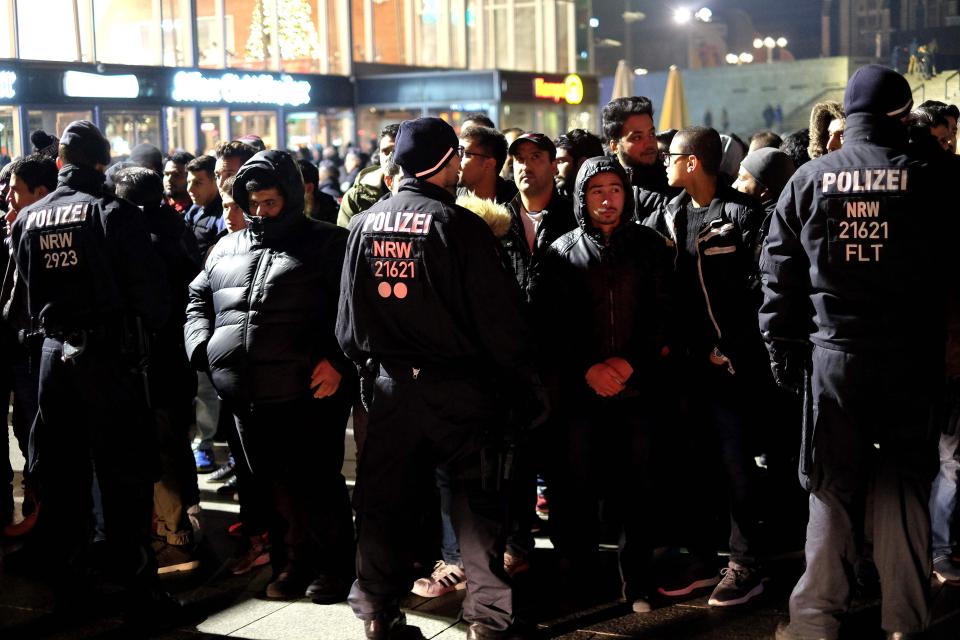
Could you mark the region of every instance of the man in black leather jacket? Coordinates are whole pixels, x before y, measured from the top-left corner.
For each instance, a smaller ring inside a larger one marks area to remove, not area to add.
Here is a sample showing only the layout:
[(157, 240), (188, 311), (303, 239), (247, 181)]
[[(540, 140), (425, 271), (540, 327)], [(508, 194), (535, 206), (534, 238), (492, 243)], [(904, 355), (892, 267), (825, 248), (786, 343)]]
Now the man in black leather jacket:
[(345, 482), (341, 474), (344, 435), (356, 374), (336, 344), (334, 329), (346, 232), (329, 223), (313, 221), (303, 215), (304, 186), (294, 159), (285, 151), (270, 150), (258, 153), (244, 164), (234, 179), (233, 198), (246, 214), (248, 227), (223, 237), (211, 251), (203, 272), (192, 282), (184, 332), (188, 355), (197, 370), (209, 366), (215, 388), (234, 411), (243, 446), (243, 452), (258, 486), (270, 488), (282, 521), (269, 522), (275, 578), (267, 588), (267, 597), (284, 600), (306, 596), (321, 604), (344, 599), (352, 577), (353, 533)]
[(911, 87), (901, 75), (877, 64), (855, 71), (845, 91), (844, 109), (847, 116), (843, 148), (802, 165), (781, 195), (761, 257), (764, 302), (759, 317), (777, 383), (806, 393), (804, 481), (811, 494), (806, 547), (806, 569), (790, 598), (790, 625), (777, 632), (782, 639), (837, 638), (842, 616), (850, 603), (850, 568), (859, 555), (863, 537), (864, 504), (872, 500), (874, 557), (882, 588), (881, 625), (891, 639), (918, 638), (928, 623), (930, 564), (929, 492), (937, 467), (937, 425), (931, 423), (944, 375), (946, 277), (953, 277), (957, 268), (944, 262), (951, 255), (955, 212), (943, 206), (949, 180), (908, 153), (906, 120), (912, 103)]
[[(764, 580), (758, 556), (758, 520), (756, 497), (755, 435), (757, 395), (764, 394), (763, 385), (769, 381), (761, 337), (754, 325), (758, 305), (756, 247), (763, 214), (757, 203), (717, 182), (722, 147), (718, 133), (711, 128), (695, 127), (677, 132), (664, 159), (670, 186), (685, 189), (673, 199), (640, 189), (641, 211), (647, 222), (674, 245), (676, 320), (670, 340), (671, 355), (679, 373), (673, 388), (690, 410), (688, 429), (707, 427), (707, 461), (719, 456), (729, 491), (731, 522), (729, 568), (708, 602), (713, 606), (732, 606), (744, 603), (762, 593)], [(665, 595), (681, 595), (709, 583), (714, 555), (705, 536), (697, 545), (704, 566), (695, 580), (682, 584), (663, 584), (660, 589)], [(688, 460), (696, 447), (690, 445), (684, 453)]]
[(576, 179), (574, 210), (580, 227), (559, 237), (544, 255), (534, 275), (531, 295), (544, 333), (543, 342), (553, 346), (550, 368), (559, 374), (558, 400), (560, 456), (551, 484), (551, 525), (558, 552), (584, 573), (597, 566), (598, 500), (605, 496), (609, 507), (623, 505), (620, 565), (624, 594), (636, 613), (649, 612), (652, 590), (650, 525), (647, 512), (630, 507), (631, 496), (650, 493), (650, 439), (656, 395), (651, 384), (665, 339), (665, 326), (669, 315), (668, 284), (671, 268), (669, 252), (664, 238), (649, 228), (633, 223), (632, 193), (626, 173), (612, 157), (596, 157), (582, 165)]

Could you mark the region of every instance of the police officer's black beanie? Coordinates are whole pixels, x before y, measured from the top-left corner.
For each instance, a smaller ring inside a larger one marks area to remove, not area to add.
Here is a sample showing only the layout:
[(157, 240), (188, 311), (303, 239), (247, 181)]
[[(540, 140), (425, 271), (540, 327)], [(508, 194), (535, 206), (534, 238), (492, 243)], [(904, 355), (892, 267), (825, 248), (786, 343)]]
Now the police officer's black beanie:
[(898, 119), (909, 113), (913, 103), (911, 89), (908, 82), (902, 75), (891, 69), (878, 64), (872, 64), (860, 68), (850, 77), (844, 96), (844, 111), (847, 116), (857, 113), (866, 113), (886, 116)]
[(422, 117), (414, 120), (408, 120), (401, 123), (395, 141), (394, 162), (403, 169), (404, 176), (426, 180), (439, 172), (456, 153), (459, 146), (459, 140), (453, 128), (444, 120), (434, 117)]
[(769, 147), (755, 150), (747, 155), (741, 162), (741, 166), (760, 183), (770, 191), (772, 197), (777, 198), (796, 170), (793, 160), (783, 152)]
[(60, 144), (81, 151), (95, 163), (107, 165), (110, 163), (110, 147), (109, 143), (96, 126), (92, 122), (84, 120), (72, 121), (65, 129), (60, 139)]

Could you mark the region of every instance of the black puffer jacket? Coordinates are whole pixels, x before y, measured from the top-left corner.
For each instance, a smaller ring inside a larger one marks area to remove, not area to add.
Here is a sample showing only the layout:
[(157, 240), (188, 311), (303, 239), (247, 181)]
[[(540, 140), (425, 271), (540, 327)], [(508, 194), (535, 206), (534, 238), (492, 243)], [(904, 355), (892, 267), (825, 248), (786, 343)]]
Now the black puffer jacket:
[[(758, 203), (728, 187), (718, 186), (704, 219), (697, 232), (697, 271), (707, 317), (708, 336), (671, 335), (671, 345), (674, 350), (687, 351), (695, 359), (705, 361), (709, 353), (698, 353), (702, 349), (718, 348), (730, 361), (735, 371), (763, 376), (767, 375), (767, 362), (761, 336), (755, 325), (760, 302), (759, 279), (757, 263), (759, 236), (764, 214)], [(666, 196), (640, 189), (637, 210), (644, 224), (660, 233), (673, 246), (678, 262), (680, 250), (676, 221), (681, 209), (690, 203), (691, 197), (685, 190), (669, 201)], [(676, 282), (675, 287), (684, 287), (691, 283)]]
[(285, 196), (283, 211), (275, 218), (246, 217), (249, 227), (221, 238), (208, 257), (204, 271), (192, 282), (185, 329), (187, 355), (198, 369), (208, 363), (213, 381), (222, 398), (245, 404), (283, 402), (308, 395), (312, 369), (325, 357), (343, 374), (355, 374), (337, 345), (334, 335), (341, 272), (347, 232), (331, 224), (309, 220), (303, 214), (303, 185), (299, 170), (289, 152), (273, 150), (257, 153), (238, 171), (233, 191), (234, 200), (245, 212), (250, 209), (246, 183), (266, 173), (278, 176)]
[(511, 200), (507, 206), (512, 218), (510, 231), (500, 240), (507, 257), (507, 263), (528, 300), (531, 274), (538, 260), (554, 241), (564, 234), (578, 227), (571, 202), (560, 196), (555, 187), (550, 202), (543, 212), (542, 218), (537, 228), (533, 251), (529, 248), (521, 216), (524, 215), (521, 197), (519, 193)]
[[(583, 376), (590, 367), (611, 357), (622, 357), (635, 369), (623, 394), (634, 395), (647, 383), (664, 343), (665, 325), (669, 316), (668, 286), (671, 254), (664, 239), (653, 230), (632, 222), (633, 198), (626, 173), (612, 157), (595, 157), (581, 165), (576, 179), (574, 211), (579, 226), (554, 242), (539, 262), (534, 273), (531, 294), (543, 330), (549, 333), (547, 345), (564, 345), (562, 349), (550, 349), (567, 388), (572, 386), (574, 391), (588, 392)], [(616, 173), (624, 185), (624, 211), (619, 226), (606, 238), (590, 224), (586, 203), (586, 183), (593, 177), (604, 172)]]

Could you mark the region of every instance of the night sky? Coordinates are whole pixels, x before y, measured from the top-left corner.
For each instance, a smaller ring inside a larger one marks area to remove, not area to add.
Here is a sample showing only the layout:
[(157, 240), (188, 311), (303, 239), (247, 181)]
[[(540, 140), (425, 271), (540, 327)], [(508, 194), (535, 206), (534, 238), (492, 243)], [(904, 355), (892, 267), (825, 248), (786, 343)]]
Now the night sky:
[[(629, 3), (631, 10), (644, 12), (647, 16), (645, 20), (635, 24), (635, 47), (639, 58), (647, 41), (650, 46), (658, 46), (652, 38), (643, 36), (645, 31), (648, 35), (656, 34), (662, 37), (665, 29), (678, 28), (672, 22), (672, 13), (675, 8), (683, 6), (695, 11), (704, 5), (714, 11), (714, 21), (723, 21), (726, 11), (741, 10), (751, 18), (758, 33), (778, 37), (784, 35), (790, 43), (788, 47), (796, 58), (818, 57), (820, 53), (820, 0), (706, 0), (699, 2), (688, 0), (594, 0), (593, 5), (594, 14), (600, 19), (600, 25), (595, 32), (596, 39), (609, 38), (624, 41), (624, 24), (621, 15)], [(620, 56), (615, 52), (598, 51), (599, 56)]]

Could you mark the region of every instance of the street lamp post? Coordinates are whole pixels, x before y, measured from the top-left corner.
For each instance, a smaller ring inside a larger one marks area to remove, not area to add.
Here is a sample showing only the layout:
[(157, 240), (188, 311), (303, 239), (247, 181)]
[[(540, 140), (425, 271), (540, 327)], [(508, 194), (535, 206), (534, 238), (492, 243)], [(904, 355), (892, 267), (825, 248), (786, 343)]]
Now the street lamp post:
[(771, 36), (762, 37), (754, 38), (753, 45), (755, 49), (767, 48), (766, 63), (773, 63), (773, 53), (775, 48), (784, 48), (787, 46), (788, 42), (786, 38), (782, 36), (775, 39)]

